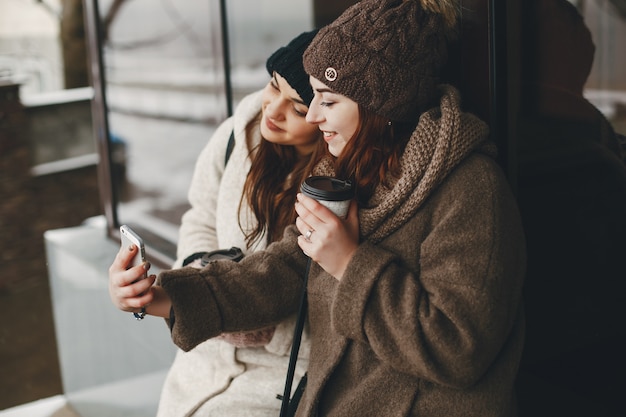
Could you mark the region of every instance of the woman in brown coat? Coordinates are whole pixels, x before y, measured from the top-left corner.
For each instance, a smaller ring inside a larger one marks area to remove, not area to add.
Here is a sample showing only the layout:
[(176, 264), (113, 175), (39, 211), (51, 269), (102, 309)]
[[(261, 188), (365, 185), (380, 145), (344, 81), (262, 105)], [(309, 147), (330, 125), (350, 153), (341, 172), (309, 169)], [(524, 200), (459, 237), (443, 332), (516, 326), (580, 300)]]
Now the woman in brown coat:
[(313, 173), (351, 179), (358, 191), (346, 219), (340, 219), (315, 200), (298, 195), (296, 225), (287, 228), (282, 240), (238, 263), (215, 261), (202, 270), (184, 269), (162, 272), (156, 285), (142, 295), (156, 277), (132, 284), (141, 271), (123, 268), (132, 251), (122, 250), (111, 268), (112, 298), (120, 309), (132, 312), (146, 305), (146, 313), (168, 318), (174, 343), (186, 350), (223, 332), (258, 328), (279, 321), (297, 310), (308, 255), (313, 261), (307, 282), (311, 347), (307, 386), (296, 416), (516, 416), (513, 386), (523, 344), (521, 289), (525, 270), (524, 238), (515, 200), (493, 154), (485, 123), (460, 109), (460, 98), (455, 88), (437, 84), (437, 74), (446, 57), (446, 32), (456, 22), (447, 2), (384, 0), (363, 0), (319, 32), (305, 53), (304, 64), (315, 92), (306, 120), (319, 126), (330, 152)]

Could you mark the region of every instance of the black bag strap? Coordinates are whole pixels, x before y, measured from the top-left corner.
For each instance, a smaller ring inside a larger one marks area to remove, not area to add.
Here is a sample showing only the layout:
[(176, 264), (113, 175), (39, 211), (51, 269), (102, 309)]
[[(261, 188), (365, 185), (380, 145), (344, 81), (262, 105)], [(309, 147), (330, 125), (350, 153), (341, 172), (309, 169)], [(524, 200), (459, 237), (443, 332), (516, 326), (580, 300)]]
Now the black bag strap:
[(299, 350), (304, 324), (306, 319), (308, 306), (307, 295), (307, 289), (308, 277), (311, 263), (311, 259), (308, 257), (304, 278), (300, 304), (296, 325), (294, 330), (294, 334), (284, 391), (282, 398), (281, 410), (279, 416), (282, 417), (289, 417), (294, 416), (306, 384), (307, 374), (303, 376), (294, 394), (293, 398), (291, 398), (291, 389), (295, 371), (295, 367)]
[(291, 417), (295, 416), (299, 403), (303, 393), (306, 386), (307, 378), (307, 373), (305, 373), (301, 379), (293, 395), (288, 404), (287, 417)]
[(224, 166), (228, 165), (227, 164), (234, 147), (235, 143), (234, 136), (234, 130), (232, 130), (230, 135), (226, 150)]

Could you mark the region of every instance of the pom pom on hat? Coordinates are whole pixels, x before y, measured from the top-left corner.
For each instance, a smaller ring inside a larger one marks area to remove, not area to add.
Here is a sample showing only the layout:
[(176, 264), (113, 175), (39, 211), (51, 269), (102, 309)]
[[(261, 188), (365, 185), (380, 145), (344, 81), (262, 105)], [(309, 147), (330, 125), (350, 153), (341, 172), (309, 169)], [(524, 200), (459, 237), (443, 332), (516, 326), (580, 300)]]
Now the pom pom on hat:
[(299, 95), (308, 106), (313, 98), (313, 92), (309, 82), (309, 76), (304, 70), (302, 61), (302, 57), (304, 52), (318, 31), (316, 29), (311, 31), (302, 33), (292, 40), (285, 46), (281, 47), (272, 54), (266, 61), (266, 69), (271, 76), (275, 71), (282, 76)]
[(449, 36), (453, 34), (457, 19), (457, 6), (453, 0), (364, 0), (347, 9), (337, 20), (320, 30), (305, 52), (303, 60), (306, 72), (320, 81), (336, 92), (346, 96), (371, 111), (392, 121), (411, 122), (430, 106), (435, 98), (439, 72), (447, 58), (447, 43)]

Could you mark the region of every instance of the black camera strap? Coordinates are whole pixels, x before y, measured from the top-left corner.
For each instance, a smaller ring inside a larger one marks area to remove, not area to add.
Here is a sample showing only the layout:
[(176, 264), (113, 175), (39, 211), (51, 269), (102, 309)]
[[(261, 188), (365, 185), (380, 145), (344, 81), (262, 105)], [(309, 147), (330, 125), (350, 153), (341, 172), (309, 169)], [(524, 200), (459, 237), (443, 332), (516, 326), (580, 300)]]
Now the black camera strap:
[(307, 295), (307, 289), (308, 277), (311, 264), (311, 258), (308, 258), (303, 282), (303, 286), (299, 310), (296, 325), (294, 330), (294, 334), (287, 374), (280, 412), (280, 417), (289, 417), (294, 416), (306, 384), (306, 373), (301, 379), (292, 398), (291, 391), (295, 370), (296, 363), (299, 351), (303, 329), (306, 319), (308, 306)]

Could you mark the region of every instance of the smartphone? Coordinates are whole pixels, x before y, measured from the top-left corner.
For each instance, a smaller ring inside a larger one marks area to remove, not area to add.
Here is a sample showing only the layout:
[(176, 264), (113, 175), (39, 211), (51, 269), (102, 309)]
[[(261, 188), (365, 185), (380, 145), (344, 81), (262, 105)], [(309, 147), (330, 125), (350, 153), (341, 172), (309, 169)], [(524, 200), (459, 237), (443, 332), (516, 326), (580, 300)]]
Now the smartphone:
[[(129, 264), (128, 268), (138, 265), (142, 264), (146, 261), (145, 254), (145, 247), (142, 238), (127, 225), (120, 226), (121, 242), (122, 247), (127, 248), (134, 244), (139, 249)], [(143, 278), (147, 278), (147, 270), (144, 274)]]

